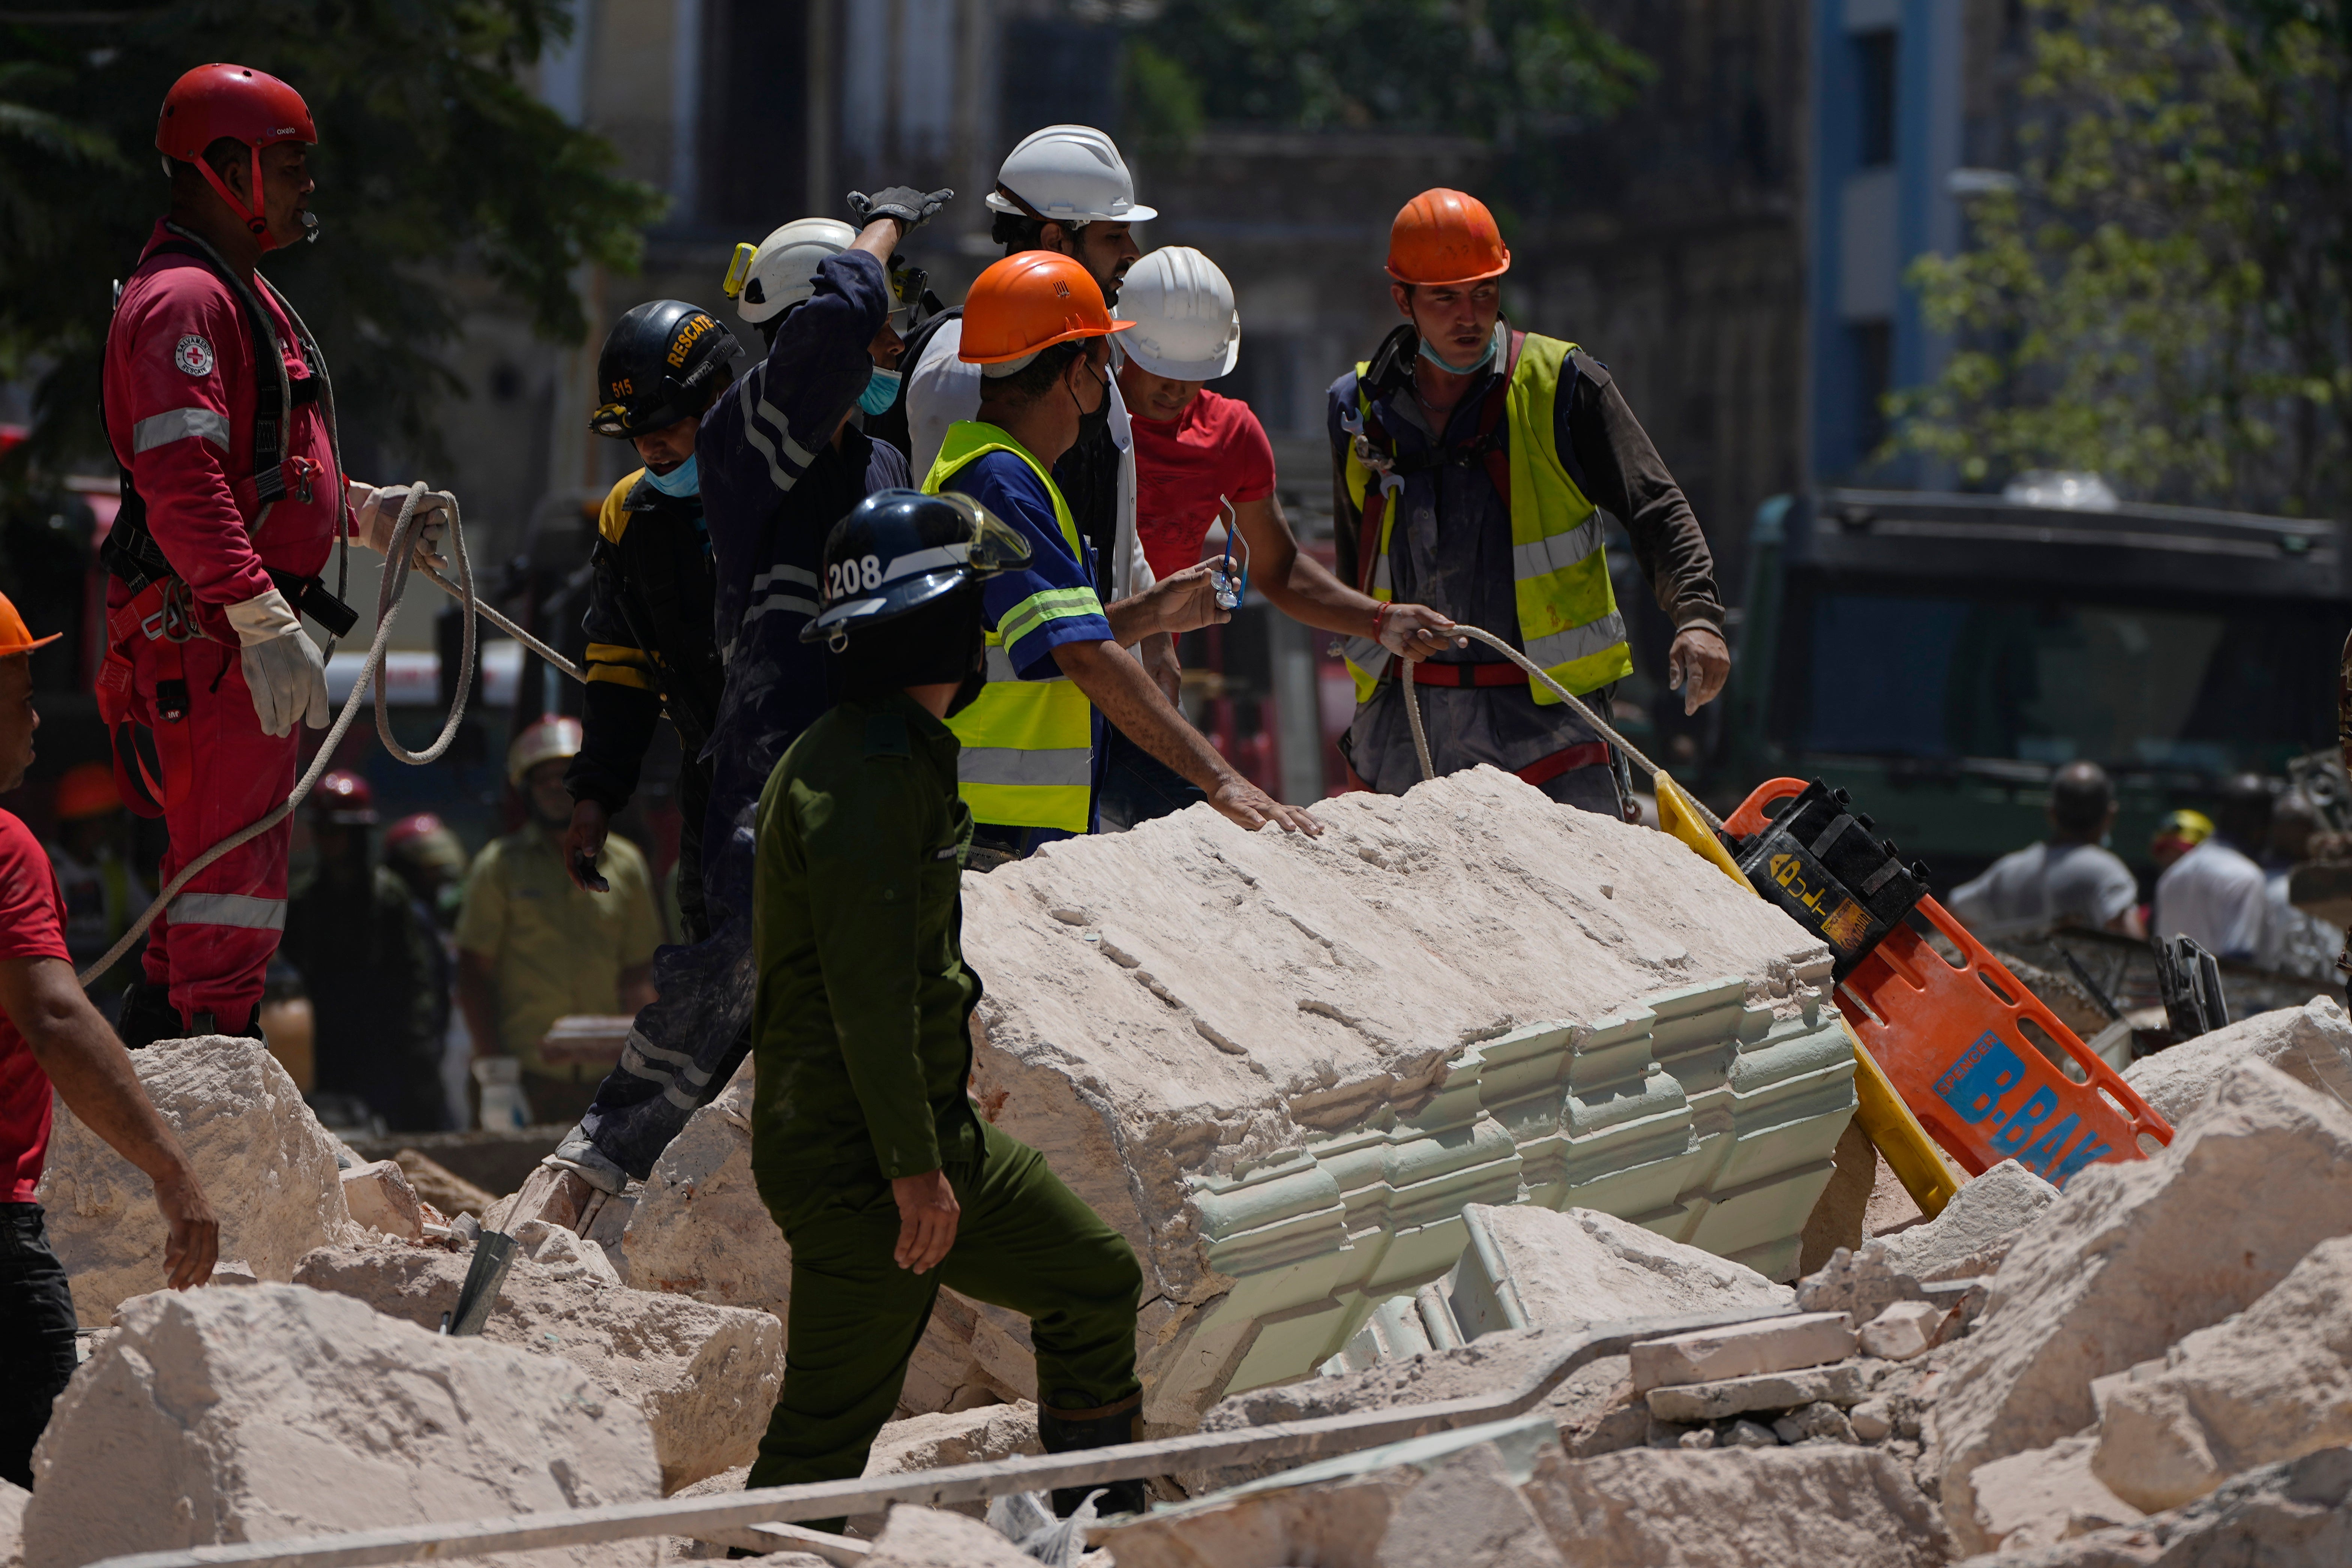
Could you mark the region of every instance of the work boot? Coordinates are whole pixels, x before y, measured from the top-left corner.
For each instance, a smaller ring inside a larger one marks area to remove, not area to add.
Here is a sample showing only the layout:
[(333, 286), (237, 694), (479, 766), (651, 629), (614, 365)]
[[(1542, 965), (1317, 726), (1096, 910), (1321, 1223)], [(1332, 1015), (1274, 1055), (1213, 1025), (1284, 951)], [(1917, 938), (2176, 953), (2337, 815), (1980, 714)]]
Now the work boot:
[[(1085, 1394), (1063, 1389), (1055, 1394), (1059, 1407), (1040, 1402), (1037, 1423), (1042, 1447), (1047, 1454), (1076, 1453), (1139, 1441), (1140, 1391), (1111, 1405), (1095, 1408), (1076, 1408)], [(1150, 1502), (1143, 1479), (1130, 1479), (1054, 1489), (1050, 1497), (1055, 1516), (1065, 1519), (1076, 1512), (1090, 1493), (1102, 1492), (1096, 1504), (1097, 1517), (1145, 1511)]]
[(116, 1032), (128, 1048), (138, 1049), (160, 1039), (183, 1037), (186, 1029), (178, 1010), (170, 1004), (167, 986), (142, 979), (127, 986)]

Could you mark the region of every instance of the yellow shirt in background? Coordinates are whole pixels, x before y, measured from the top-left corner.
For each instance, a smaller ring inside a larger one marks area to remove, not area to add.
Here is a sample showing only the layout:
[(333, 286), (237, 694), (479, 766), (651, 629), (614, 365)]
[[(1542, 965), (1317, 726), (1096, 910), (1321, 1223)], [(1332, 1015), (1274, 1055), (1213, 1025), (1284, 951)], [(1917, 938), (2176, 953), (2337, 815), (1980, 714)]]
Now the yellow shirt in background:
[(543, 1068), (538, 1045), (556, 1018), (575, 1014), (618, 1013), (621, 971), (650, 962), (664, 935), (647, 861), (635, 844), (616, 834), (608, 837), (597, 865), (611, 891), (597, 895), (573, 886), (562, 862), (561, 837), (534, 822), (487, 846), (473, 862), (455, 936), (458, 947), (490, 961), (496, 977), (501, 1043), (529, 1070), (573, 1077), (575, 1068)]

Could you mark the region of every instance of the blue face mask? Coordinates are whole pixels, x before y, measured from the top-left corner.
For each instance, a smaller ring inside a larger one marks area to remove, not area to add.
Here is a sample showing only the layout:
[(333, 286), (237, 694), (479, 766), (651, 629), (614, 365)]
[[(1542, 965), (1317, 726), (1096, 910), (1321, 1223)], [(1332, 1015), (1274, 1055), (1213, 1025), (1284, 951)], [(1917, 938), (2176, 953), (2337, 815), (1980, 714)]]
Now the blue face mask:
[(659, 475), (647, 471), (646, 481), (662, 493), (676, 498), (683, 498), (698, 494), (698, 456), (690, 455), (685, 462), (668, 473)]
[(869, 380), (858, 399), (858, 406), (868, 416), (877, 416), (887, 412), (895, 402), (902, 378), (900, 372), (875, 367), (871, 373)]
[(1499, 333), (1490, 332), (1484, 352), (1476, 361), (1466, 366), (1459, 366), (1450, 363), (1434, 352), (1429, 341), (1424, 338), (1420, 341), (1419, 349), (1421, 355), (1448, 373), (1462, 375), (1475, 374), (1486, 367), (1495, 358)]

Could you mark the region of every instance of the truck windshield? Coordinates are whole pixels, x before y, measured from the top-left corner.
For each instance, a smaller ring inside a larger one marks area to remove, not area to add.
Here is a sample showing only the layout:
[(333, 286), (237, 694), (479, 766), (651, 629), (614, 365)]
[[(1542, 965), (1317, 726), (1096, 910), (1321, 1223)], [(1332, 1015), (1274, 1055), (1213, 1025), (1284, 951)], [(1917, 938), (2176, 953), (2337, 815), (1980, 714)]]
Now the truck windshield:
[(2011, 760), (2053, 764), (2084, 757), (2116, 769), (2182, 769), (2209, 773), (2279, 763), (2285, 756), (2332, 743), (2339, 626), (2313, 607), (2273, 603), (2215, 608), (1836, 591), (1818, 593), (1792, 620), (1796, 658), (1782, 693), (1804, 705), (1783, 729), (1806, 751), (1832, 753)]

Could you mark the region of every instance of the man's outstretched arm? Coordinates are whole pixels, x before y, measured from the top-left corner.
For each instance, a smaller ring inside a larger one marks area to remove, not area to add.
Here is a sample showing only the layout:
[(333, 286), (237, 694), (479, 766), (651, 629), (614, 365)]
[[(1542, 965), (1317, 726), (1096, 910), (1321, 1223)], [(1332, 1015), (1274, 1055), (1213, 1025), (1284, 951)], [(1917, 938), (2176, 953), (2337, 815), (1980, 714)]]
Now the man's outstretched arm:
[(52, 957), (22, 957), (0, 961), (0, 1008), (24, 1037), (41, 1068), (71, 1111), (152, 1180), (167, 1230), (165, 1263), (169, 1286), (181, 1290), (207, 1281), (218, 1255), (218, 1221), (178, 1140), (143, 1092), (125, 1048), (78, 984), (70, 963)]

